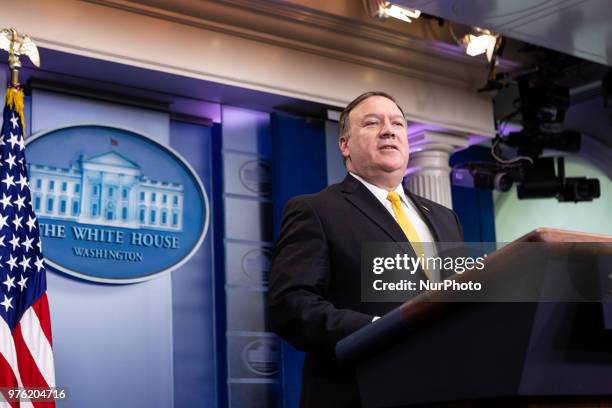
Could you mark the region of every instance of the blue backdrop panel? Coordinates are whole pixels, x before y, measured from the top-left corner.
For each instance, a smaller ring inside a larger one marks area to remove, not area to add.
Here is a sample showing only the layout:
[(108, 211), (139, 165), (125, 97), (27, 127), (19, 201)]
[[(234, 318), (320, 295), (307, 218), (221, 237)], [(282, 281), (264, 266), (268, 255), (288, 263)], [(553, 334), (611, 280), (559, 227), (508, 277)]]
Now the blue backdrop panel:
[(266, 313), (267, 272), (269, 268), (269, 249), (272, 245), (272, 206), (270, 197), (272, 186), (271, 180), (273, 168), (270, 162), (271, 153), (270, 118), (266, 113), (226, 106), (222, 106), (222, 143), (223, 203), (225, 287), (221, 294), (225, 302), (227, 355), (227, 378), (228, 406), (240, 408), (272, 406), (277, 402), (279, 361), (278, 340), (272, 333), (267, 332)]
[(338, 123), (329, 120), (325, 122), (326, 155), (327, 175), (327, 180), (328, 184), (333, 184), (341, 182), (345, 178), (347, 171), (344, 165), (342, 155), (339, 149), (338, 140)]
[(226, 237), (236, 240), (263, 241), (272, 241), (272, 207), (271, 203), (254, 199), (250, 199), (243, 197), (230, 197), (226, 196), (225, 199), (226, 220), (225, 218)]
[(270, 333), (246, 332), (233, 332), (228, 345), (230, 349), (238, 351), (230, 354), (229, 365), (229, 370), (230, 378), (244, 380), (249, 379), (253, 383), (260, 383), (275, 380), (279, 367), (278, 360), (266, 358), (271, 354), (278, 354), (279, 342), (278, 338)]
[[(202, 245), (196, 254), (183, 266), (172, 274), (173, 339), (174, 357), (174, 407), (214, 407), (217, 402), (216, 365), (214, 320), (215, 316), (214, 293), (213, 243), (215, 226), (211, 221), (209, 230)], [(208, 197), (213, 196), (211, 156), (212, 128), (180, 122), (171, 122), (170, 135), (170, 146), (184, 157), (201, 179)], [(215, 211), (211, 203), (211, 214)]]
[[(273, 151), (273, 187), (274, 231), (276, 237), (279, 230), (283, 206), (290, 198), (302, 194), (313, 193), (319, 191), (327, 186), (326, 154), (325, 128), (323, 122), (308, 122), (301, 118), (296, 118), (279, 115), (273, 115), (272, 119)], [(282, 378), (283, 394), (283, 406), (287, 408), (298, 407), (301, 384), (301, 369), (303, 362), (303, 354), (283, 341), (281, 345)]]
[(270, 142), (270, 121), (269, 114), (262, 112), (228, 106), (224, 106), (222, 110), (223, 136), (223, 147), (224, 151), (237, 151), (255, 154), (258, 158), (270, 158), (272, 155), (272, 146)]
[(228, 315), (227, 329), (231, 331), (259, 331), (263, 332), (268, 330), (267, 320), (265, 316), (266, 304), (266, 289), (255, 287), (229, 287), (227, 290), (227, 317)]
[(211, 216), (212, 227), (211, 234), (214, 250), (214, 301), (215, 311), (214, 315), (215, 325), (217, 384), (217, 407), (227, 407), (229, 403), (229, 388), (227, 384), (227, 374), (228, 370), (226, 358), (227, 354), (226, 333), (226, 314), (225, 281), (223, 274), (225, 270), (225, 213), (223, 193), (223, 175), (222, 132), (221, 125), (215, 124), (212, 129), (211, 140), (212, 155), (211, 160), (213, 178), (212, 183), (213, 194), (211, 200), (213, 210)]
[[(456, 186), (452, 186), (452, 191), (453, 209), (458, 215), (462, 225), (464, 234), (464, 240), (470, 242), (496, 242), (494, 205), (491, 191), (461, 187)], [(461, 163), (472, 161), (492, 161), (489, 148), (478, 146), (474, 146), (458, 152), (452, 155), (450, 162), (451, 167)]]
[[(100, 407), (119, 406), (142, 407), (168, 407), (173, 405), (172, 299), (170, 274), (139, 284), (117, 286), (99, 285), (48, 272), (48, 289), (51, 314), (57, 386), (69, 388), (70, 398), (61, 403), (61, 407)], [(146, 135), (167, 146), (169, 140), (169, 116), (163, 113), (49, 92), (34, 90), (32, 97), (32, 132), (72, 125), (91, 124), (103, 124), (130, 129)]]
[(261, 408), (268, 408), (278, 406), (278, 400), (279, 390), (278, 384), (268, 384), (267, 382), (255, 383), (246, 383), (242, 381), (232, 381), (230, 384), (230, 392), (233, 398), (233, 406), (238, 407)]
[(250, 153), (226, 151), (224, 155), (224, 170), (225, 192), (228, 194), (242, 195), (254, 197), (267, 197), (271, 194), (272, 183), (271, 164), (268, 158), (260, 157), (255, 157)]
[(263, 286), (268, 284), (269, 275), (271, 267), (271, 262), (272, 248), (269, 246), (263, 246), (259, 244), (232, 242), (226, 243), (227, 259), (227, 283), (231, 285), (250, 286), (254, 285)]

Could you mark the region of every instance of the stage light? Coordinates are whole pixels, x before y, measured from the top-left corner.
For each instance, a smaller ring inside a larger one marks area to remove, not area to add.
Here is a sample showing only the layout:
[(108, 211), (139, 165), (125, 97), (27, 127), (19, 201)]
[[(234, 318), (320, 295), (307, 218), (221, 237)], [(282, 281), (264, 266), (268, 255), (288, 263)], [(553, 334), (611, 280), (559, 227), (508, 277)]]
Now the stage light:
[(465, 35), (460, 42), (466, 49), (466, 53), (471, 56), (477, 56), (486, 53), (487, 60), (490, 62), (492, 58), (499, 35), (488, 30), (474, 27), (471, 33)]
[(416, 9), (408, 8), (401, 7), (386, 1), (382, 2), (379, 2), (377, 16), (380, 18), (386, 18), (391, 17), (410, 23), (412, 22), (412, 19), (417, 19), (421, 15), (421, 11)]

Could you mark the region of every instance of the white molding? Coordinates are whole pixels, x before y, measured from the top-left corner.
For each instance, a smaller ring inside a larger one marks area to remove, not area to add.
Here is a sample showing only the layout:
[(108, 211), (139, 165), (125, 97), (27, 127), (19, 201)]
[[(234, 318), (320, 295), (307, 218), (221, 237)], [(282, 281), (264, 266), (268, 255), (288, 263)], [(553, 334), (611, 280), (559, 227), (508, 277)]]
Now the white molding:
[(432, 150), (431, 146), (445, 146), (441, 149), (451, 152), (470, 146), (469, 140), (467, 135), (443, 133), (429, 130), (422, 130), (415, 133), (410, 133), (408, 137), (411, 153), (426, 150)]
[[(371, 24), (357, 24), (352, 20), (299, 8), (282, 3), (263, 0), (227, 0), (187, 2), (199, 14), (195, 15), (173, 11), (181, 1), (168, 2), (166, 8), (155, 7), (131, 0), (82, 0), (87, 2), (146, 16), (257, 41), (392, 72), (407, 76), (465, 89), (472, 89), (484, 83), (488, 69), (481, 59), (469, 58), (461, 48), (440, 42), (411, 36)], [(504, 68), (517, 66), (505, 60)], [(322, 41), (312, 41), (317, 38)]]

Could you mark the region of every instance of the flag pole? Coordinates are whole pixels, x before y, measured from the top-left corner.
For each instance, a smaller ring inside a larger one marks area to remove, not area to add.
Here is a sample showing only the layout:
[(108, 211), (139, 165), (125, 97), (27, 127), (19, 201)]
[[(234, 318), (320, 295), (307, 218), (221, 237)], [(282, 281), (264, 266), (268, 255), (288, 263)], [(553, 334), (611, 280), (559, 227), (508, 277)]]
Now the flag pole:
[(19, 71), (21, 67), (21, 63), (20, 59), (18, 55), (14, 53), (14, 45), (17, 44), (18, 38), (18, 32), (13, 28), (8, 29), (11, 37), (10, 42), (11, 45), (9, 51), (9, 68), (11, 72), (11, 81), (10, 86), (14, 88), (20, 88), (19, 77)]

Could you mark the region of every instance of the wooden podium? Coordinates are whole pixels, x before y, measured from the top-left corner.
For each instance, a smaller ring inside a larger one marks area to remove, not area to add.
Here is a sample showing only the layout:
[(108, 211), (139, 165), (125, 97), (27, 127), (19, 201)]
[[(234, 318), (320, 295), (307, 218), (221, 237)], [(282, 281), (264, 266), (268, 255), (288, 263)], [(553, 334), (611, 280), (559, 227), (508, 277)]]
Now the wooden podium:
[[(462, 407), (612, 407), (612, 305), (605, 302), (454, 302), (431, 301), (434, 294), (425, 291), (389, 314), (338, 343), (336, 353), (339, 360), (355, 366), (363, 407), (443, 406)], [(492, 254), (486, 262), (492, 264), (515, 260), (521, 243), (532, 242), (565, 243), (601, 243), (590, 250), (608, 257), (612, 252), (612, 237), (547, 229), (538, 229)], [(577, 251), (584, 248), (570, 245), (561, 246), (563, 251)], [(513, 273), (501, 274), (499, 279), (513, 280)], [(468, 271), (460, 277), (468, 279), (473, 271)], [(484, 274), (492, 273), (488, 268)]]

